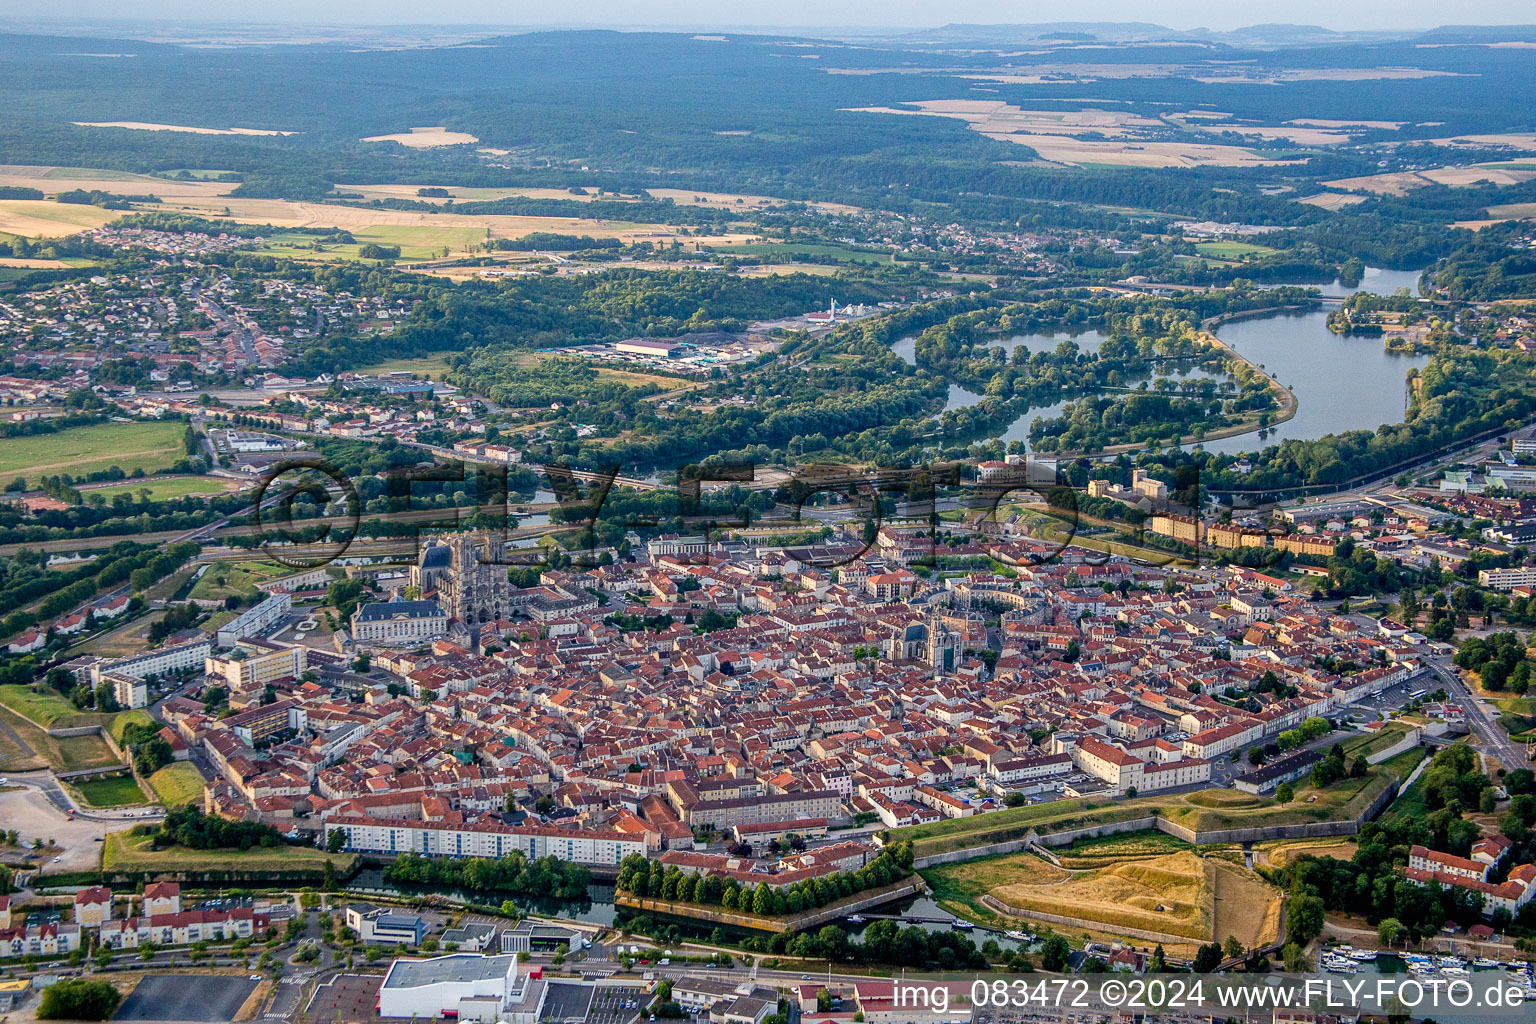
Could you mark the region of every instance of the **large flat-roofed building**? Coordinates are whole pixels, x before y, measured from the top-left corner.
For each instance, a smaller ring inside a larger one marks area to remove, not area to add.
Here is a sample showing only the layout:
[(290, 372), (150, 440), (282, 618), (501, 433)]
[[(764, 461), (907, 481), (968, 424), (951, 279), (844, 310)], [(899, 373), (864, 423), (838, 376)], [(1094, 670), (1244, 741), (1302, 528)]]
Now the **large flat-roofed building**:
[(120, 708), (127, 709), (138, 709), (148, 705), (148, 685), (143, 678), (112, 672), (101, 674), (98, 685), (105, 683), (111, 685), (114, 696)]
[(293, 700), (280, 700), (270, 704), (253, 708), (230, 717), (224, 724), (233, 731), (242, 742), (253, 747), (281, 733), (303, 731), (307, 722), (307, 714), (304, 708)]
[(462, 1021), (503, 1021), (509, 1024), (536, 1024), (547, 992), (544, 980), (518, 969), (518, 955), (457, 954), (421, 960), (395, 959), (378, 990), (378, 1016), (421, 1019), (456, 1018)]
[(211, 640), (201, 639), (148, 651), (134, 656), (106, 661), (99, 661), (90, 666), (92, 685), (100, 685), (103, 675), (109, 673), (141, 679), (150, 676), (163, 677), (169, 674), (191, 669), (201, 670), (212, 647)]
[(304, 673), (307, 662), (305, 648), (298, 646), (270, 649), (254, 646), (240, 645), (230, 655), (208, 657), (205, 661), (204, 670), (207, 675), (220, 677), (231, 690), (244, 690), (285, 679), (296, 679)]
[(337, 817), (330, 823), (348, 836), (344, 849), (351, 852), (388, 853), (416, 852), (426, 856), (502, 858), (517, 849), (532, 861), (549, 855), (563, 861), (602, 866), (618, 865), (629, 854), (647, 855), (645, 835), (611, 830), (578, 830), (549, 825), (505, 825), (488, 822), (458, 825), (403, 819)]
[(615, 343), (614, 350), (621, 353), (660, 358), (673, 358), (679, 355), (685, 350), (685, 345), (671, 341), (647, 339), (631, 339)]
[(233, 647), (239, 640), (266, 632), (276, 625), (291, 612), (293, 603), (290, 593), (280, 592), (272, 595), (244, 612), (217, 630), (216, 639), (219, 647)]

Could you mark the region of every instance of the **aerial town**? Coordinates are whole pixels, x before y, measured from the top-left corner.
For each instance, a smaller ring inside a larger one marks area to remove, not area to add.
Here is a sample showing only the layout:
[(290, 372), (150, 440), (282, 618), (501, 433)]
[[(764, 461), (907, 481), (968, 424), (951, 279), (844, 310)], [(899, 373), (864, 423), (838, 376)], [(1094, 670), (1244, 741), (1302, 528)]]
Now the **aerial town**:
[(1525, 1017), (1536, 994), (1536, 142), (1536, 31), (1510, 0), (1444, 13), (1343, 0), (1312, 13), (1188, 0), (1182, 13), (1108, 7), (1002, 3), (694, 10), (683, 0), (504, 11), (482, 0), (420, 11), (319, 0), (300, 11), (236, 0), (206, 11), (157, 0), (127, 19), (92, 0), (20, 1), (0, 19), (0, 756), (0, 1024), (107, 1020), (151, 1024), (1213, 1024), (1458, 1024)]

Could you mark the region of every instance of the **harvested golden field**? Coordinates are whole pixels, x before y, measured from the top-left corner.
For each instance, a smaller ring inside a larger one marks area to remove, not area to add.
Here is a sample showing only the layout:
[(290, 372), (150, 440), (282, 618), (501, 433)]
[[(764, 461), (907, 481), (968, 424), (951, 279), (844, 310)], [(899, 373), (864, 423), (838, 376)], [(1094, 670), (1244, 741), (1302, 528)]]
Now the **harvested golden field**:
[(163, 203), (155, 208), (167, 212), (183, 212), (209, 217), (226, 217), (241, 223), (293, 227), (336, 228), (350, 230), (426, 228), (428, 233), (439, 233), (446, 229), (472, 229), (476, 238), (518, 238), (537, 232), (583, 235), (599, 238), (617, 238), (624, 242), (649, 241), (665, 244), (675, 240), (714, 245), (727, 245), (746, 241), (755, 236), (740, 234), (683, 237), (665, 224), (564, 217), (485, 215), (371, 209), (287, 200), (221, 197), (205, 202)]
[[(1077, 111), (1028, 111), (999, 100), (927, 100), (910, 102), (911, 109), (888, 107), (850, 108), (858, 112), (951, 117), (965, 121), (969, 128), (993, 139), (1027, 145), (1048, 161), (1078, 165), (1159, 167), (1275, 165), (1280, 163), (1238, 146), (1186, 142), (1142, 141), (1148, 132), (1164, 130), (1168, 126), (1160, 120), (1120, 111), (1089, 109)], [(1071, 137), (1089, 132), (1105, 137), (1108, 141), (1088, 140)]]
[(235, 187), (233, 183), (198, 180), (182, 181), (125, 172), (111, 172), (111, 178), (100, 177), (105, 172), (95, 169), (29, 165), (0, 165), (0, 186), (36, 188), (49, 195), (75, 190), (104, 189), (122, 194), (151, 195), (164, 199), (177, 199), (189, 201), (206, 200), (210, 201)]
[(269, 129), (260, 129), (239, 127), (223, 128), (209, 128), (134, 121), (111, 121), (107, 122), (72, 122), (80, 127), (117, 128), (158, 132), (166, 132), (208, 135), (281, 136), (297, 134), (298, 132)]
[(432, 148), (477, 143), (479, 139), (471, 134), (449, 131), (443, 126), (429, 126), (425, 127), (413, 127), (406, 132), (382, 135), (364, 138), (362, 142), (394, 142), (410, 148)]
[(1309, 197), (1301, 198), (1295, 201), (1303, 204), (1310, 205), (1329, 210), (1335, 210), (1367, 201), (1364, 196), (1343, 193), (1329, 192), (1324, 192)]
[(1421, 171), (1402, 171), (1328, 181), (1321, 183), (1328, 187), (1350, 191), (1399, 196), (1406, 195), (1409, 190), (1435, 184), (1457, 187), (1469, 187), (1480, 184), (1517, 185), (1536, 177), (1536, 169), (1505, 165), (1480, 164), (1478, 165), (1432, 168)]
[(52, 238), (73, 235), (85, 228), (101, 226), (118, 217), (121, 213), (87, 205), (65, 204), (32, 200), (0, 200), (0, 233), (36, 238)]

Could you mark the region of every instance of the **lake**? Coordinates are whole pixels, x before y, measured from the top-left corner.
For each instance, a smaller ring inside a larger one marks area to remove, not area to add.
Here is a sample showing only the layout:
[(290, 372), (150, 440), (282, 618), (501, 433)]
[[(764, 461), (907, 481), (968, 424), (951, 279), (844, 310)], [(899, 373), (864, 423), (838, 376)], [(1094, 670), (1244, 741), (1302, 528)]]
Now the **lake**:
[[(1253, 452), (1288, 439), (1315, 439), (1326, 434), (1361, 429), (1374, 431), (1382, 424), (1402, 422), (1407, 406), (1406, 373), (1427, 364), (1428, 356), (1387, 353), (1382, 338), (1340, 336), (1328, 330), (1325, 322), (1332, 306), (1228, 322), (1217, 331), (1219, 337), (1291, 389), (1298, 400), (1297, 416), (1273, 428), (1261, 439), (1257, 431), (1204, 443), (1205, 450), (1223, 454)], [(1416, 294), (1420, 270), (1398, 271), (1367, 267), (1358, 286), (1345, 286), (1338, 281), (1306, 283), (1332, 296), (1347, 296), (1364, 291), (1387, 295), (1403, 287)], [(1072, 338), (1084, 352), (1096, 352), (1106, 335), (1097, 330), (1072, 328), (1018, 334), (987, 344), (1010, 351), (1023, 345), (1033, 351), (1050, 351), (1062, 340)], [(1031, 407), (996, 437), (1028, 444), (1028, 426), (1038, 417), (1048, 419), (1060, 415), (1066, 404), (1084, 396), (1074, 393), (1052, 403)], [(957, 384), (950, 384), (946, 411), (977, 404), (984, 397)], [(916, 335), (894, 341), (892, 351), (914, 366)]]

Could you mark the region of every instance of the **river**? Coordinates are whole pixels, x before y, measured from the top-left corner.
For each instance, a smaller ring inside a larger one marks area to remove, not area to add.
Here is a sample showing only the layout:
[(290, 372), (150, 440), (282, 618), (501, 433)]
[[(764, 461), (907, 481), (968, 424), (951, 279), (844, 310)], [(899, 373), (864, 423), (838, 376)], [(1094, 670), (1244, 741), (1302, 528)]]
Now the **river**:
[[(1297, 413), (1293, 418), (1270, 429), (1263, 438), (1257, 431), (1203, 443), (1206, 450), (1223, 454), (1253, 452), (1288, 439), (1315, 439), (1326, 434), (1361, 429), (1373, 431), (1383, 424), (1401, 422), (1406, 410), (1408, 369), (1426, 366), (1429, 357), (1388, 353), (1381, 337), (1340, 336), (1326, 329), (1328, 306), (1229, 322), (1218, 329), (1218, 336), (1245, 357), (1257, 363), (1297, 396)], [(1403, 287), (1417, 294), (1417, 282), (1423, 271), (1398, 271), (1367, 267), (1358, 286), (1345, 286), (1339, 281), (1307, 283), (1330, 296), (1347, 296), (1364, 291), (1387, 295)], [(988, 344), (1011, 351), (1022, 345), (1038, 352), (1053, 349), (1061, 340), (1073, 339), (1084, 352), (1096, 352), (1105, 336), (1098, 330), (1075, 328), (1017, 334)], [(1085, 396), (1073, 393), (1051, 403), (1031, 407), (996, 436), (1005, 442), (1022, 441), (1028, 449), (1028, 426), (1037, 418), (1054, 418), (1070, 402)], [(969, 407), (984, 397), (957, 384), (950, 384), (945, 410)], [(915, 366), (915, 335), (894, 341), (891, 350)], [(1174, 369), (1173, 376), (1187, 376), (1189, 368)]]

